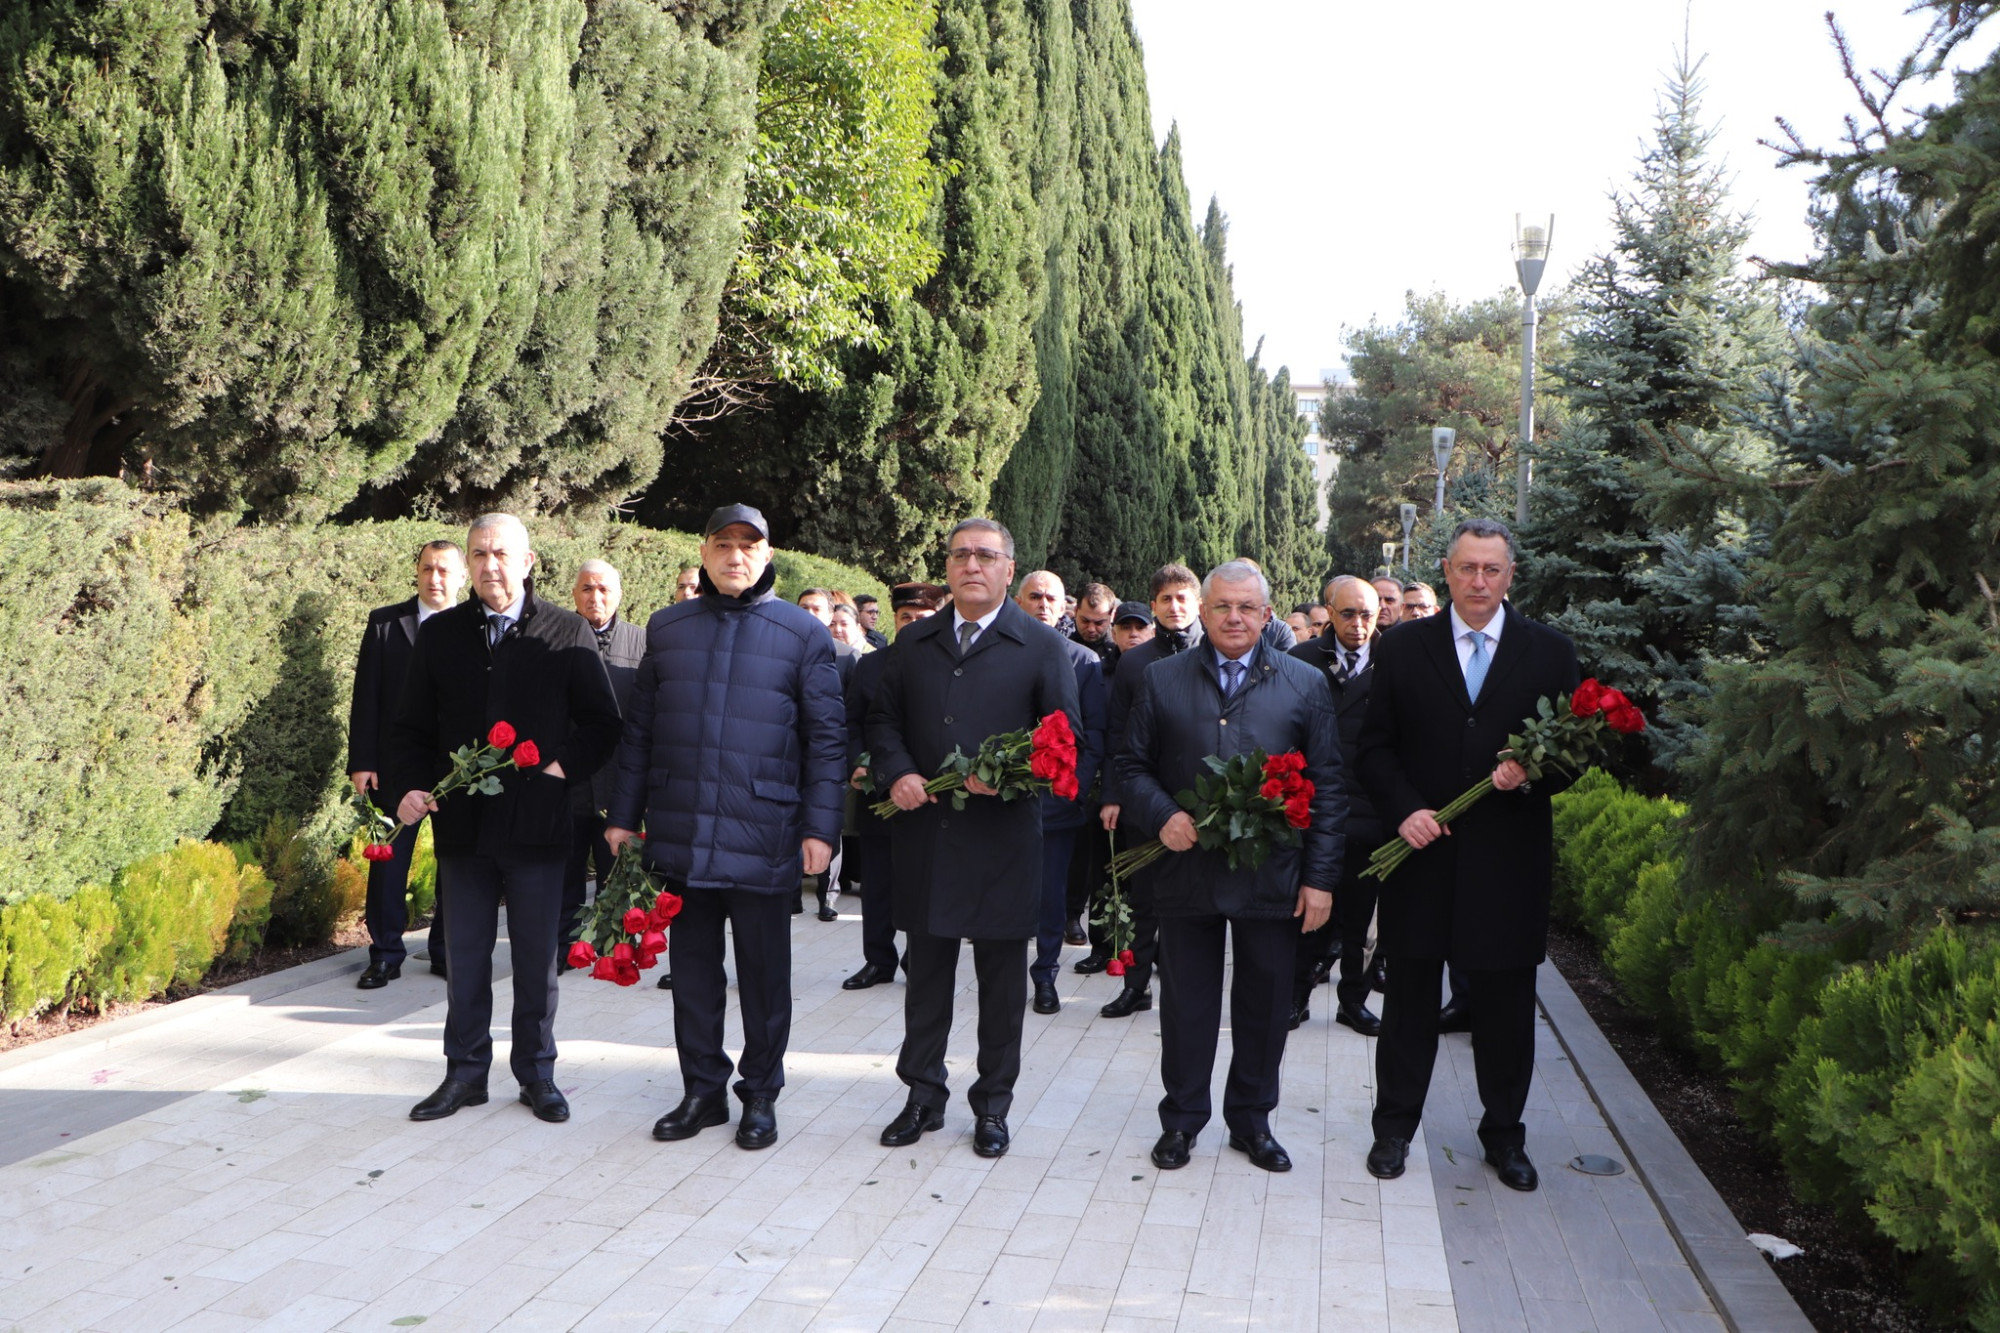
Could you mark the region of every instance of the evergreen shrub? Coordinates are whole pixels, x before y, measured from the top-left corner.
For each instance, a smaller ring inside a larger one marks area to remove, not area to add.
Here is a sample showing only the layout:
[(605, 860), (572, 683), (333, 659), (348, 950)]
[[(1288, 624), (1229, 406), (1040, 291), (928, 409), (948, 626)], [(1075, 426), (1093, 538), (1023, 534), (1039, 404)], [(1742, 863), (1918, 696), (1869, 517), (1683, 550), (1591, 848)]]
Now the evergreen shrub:
[(1604, 949), (1604, 961), (1627, 1001), (1648, 1014), (1662, 1017), (1673, 1012), (1672, 981), (1690, 953), (1691, 940), (1683, 928), (1688, 907), (1681, 889), (1683, 862), (1678, 855), (1648, 862), (1639, 871)]
[(73, 996), (73, 985), (112, 939), (119, 917), (109, 892), (102, 886), (88, 885), (66, 900), (43, 894), (33, 894), (0, 908), (0, 1012), (8, 1022), (17, 1022), (66, 1005)]
[(222, 955), (227, 962), (245, 964), (262, 950), (270, 921), (274, 883), (255, 862), (238, 866), (239, 896)]
[(330, 940), (343, 908), (336, 877), (335, 857), (322, 842), (303, 836), (297, 820), (284, 814), (272, 814), (262, 833), (255, 858), (272, 885), (269, 923), (264, 942), (270, 947), (283, 948), (318, 945)]
[(147, 999), (175, 984), (192, 985), (201, 979), (226, 941), (239, 890), (238, 862), (228, 847), (220, 844), (189, 841), (124, 868), (111, 885), (111, 897), (117, 908), (117, 926), (110, 943), (87, 974), (86, 990), (99, 1005)]

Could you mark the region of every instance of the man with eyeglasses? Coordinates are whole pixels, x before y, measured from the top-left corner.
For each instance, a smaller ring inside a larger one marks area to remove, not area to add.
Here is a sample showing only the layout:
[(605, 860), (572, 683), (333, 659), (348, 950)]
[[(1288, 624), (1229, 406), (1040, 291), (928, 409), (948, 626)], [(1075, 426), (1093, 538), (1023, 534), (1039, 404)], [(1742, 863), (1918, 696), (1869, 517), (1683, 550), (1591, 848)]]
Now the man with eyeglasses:
[(954, 749), (970, 755), (992, 734), (1033, 728), (1047, 714), (1061, 710), (1080, 739), (1084, 733), (1075, 674), (1061, 636), (1026, 613), (1008, 597), (1014, 574), (1014, 539), (995, 520), (970, 517), (951, 529), (945, 570), (953, 608), (900, 632), (868, 711), (866, 730), (874, 769), (899, 811), (890, 822), (894, 922), (906, 932), (908, 981), (897, 1073), (909, 1089), (909, 1102), (879, 1137), (884, 1147), (906, 1147), (941, 1126), (949, 1094), (945, 1061), (961, 941), (970, 940), (978, 985), (978, 1076), (967, 1091), (977, 1155), (999, 1158), (1010, 1147), (1008, 1116), (1018, 1075), (1027, 986), (1027, 943), (1039, 930), (1043, 881), (1042, 808), (1037, 800), (1001, 801), (992, 787), (969, 777), (963, 809), (924, 790)]
[[(1487, 1160), (1510, 1189), (1534, 1190), (1539, 1179), (1526, 1151), (1522, 1116), (1533, 1072), (1536, 967), (1545, 959), (1553, 856), (1550, 798), (1571, 781), (1552, 772), (1531, 785), (1518, 762), (1496, 760), (1510, 733), (1546, 699), (1574, 690), (1580, 677), (1575, 646), (1566, 636), (1524, 617), (1504, 600), (1516, 567), (1512, 535), (1504, 523), (1470, 518), (1455, 528), (1444, 559), (1451, 609), (1380, 638), (1374, 646), (1376, 672), (1358, 746), (1361, 777), (1385, 823), (1418, 850), (1380, 886), (1379, 939), (1390, 962), (1381, 1036), (1376, 1053), (1377, 1093), (1368, 1170), (1381, 1179), (1400, 1175), (1423, 1110), (1437, 1051), (1441, 975), (1447, 961), (1465, 968), (1472, 986), (1472, 1046), (1483, 1113), (1479, 1133)], [(1436, 818), (1438, 808), (1489, 775), (1495, 791), (1445, 827)]]
[(1321, 638), (1299, 645), (1291, 655), (1322, 671), (1331, 687), (1342, 753), (1342, 784), (1347, 808), (1341, 877), (1334, 891), (1334, 913), (1324, 929), (1301, 937), (1294, 971), (1290, 1025), (1293, 1029), (1309, 1019), (1309, 997), (1337, 956), (1340, 967), (1334, 1019), (1365, 1036), (1379, 1036), (1382, 1021), (1366, 1005), (1369, 992), (1367, 934), (1376, 906), (1376, 881), (1360, 877), (1374, 851), (1388, 836), (1355, 768), (1360, 734), (1374, 678), (1372, 655), (1380, 600), (1371, 584), (1357, 577), (1343, 574), (1325, 584), (1322, 600), (1330, 613), (1331, 631)]
[(1425, 582), (1418, 581), (1405, 584), (1402, 590), (1402, 617), (1404, 621), (1423, 619), (1437, 614), (1440, 608), (1433, 587)]

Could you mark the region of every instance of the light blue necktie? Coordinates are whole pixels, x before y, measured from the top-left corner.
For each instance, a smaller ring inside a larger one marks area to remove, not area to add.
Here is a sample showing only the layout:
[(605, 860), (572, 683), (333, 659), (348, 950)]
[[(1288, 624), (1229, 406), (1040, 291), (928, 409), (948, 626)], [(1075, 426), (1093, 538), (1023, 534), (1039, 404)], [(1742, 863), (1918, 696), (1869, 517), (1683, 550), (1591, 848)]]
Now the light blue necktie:
[(1490, 662), (1486, 647), (1486, 635), (1479, 631), (1469, 631), (1466, 637), (1471, 640), (1472, 650), (1465, 668), (1465, 681), (1469, 699), (1477, 702)]
[(1225, 698), (1232, 697), (1240, 686), (1244, 669), (1243, 664), (1239, 661), (1223, 661), (1224, 682), (1223, 689)]

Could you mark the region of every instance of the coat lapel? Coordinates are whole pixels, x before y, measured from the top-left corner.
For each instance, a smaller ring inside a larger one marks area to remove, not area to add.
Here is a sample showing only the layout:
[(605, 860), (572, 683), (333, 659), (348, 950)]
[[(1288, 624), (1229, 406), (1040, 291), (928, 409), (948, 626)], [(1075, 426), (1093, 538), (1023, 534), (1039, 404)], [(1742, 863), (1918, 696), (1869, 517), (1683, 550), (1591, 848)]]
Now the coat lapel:
[(1519, 631), (1521, 619), (1509, 603), (1503, 603), (1503, 626), (1499, 641), (1482, 688), (1482, 695), (1489, 694), (1528, 654), (1530, 645), (1526, 634)]
[[(963, 656), (963, 660), (970, 660), (985, 651), (1002, 635), (1019, 643), (1026, 641), (1019, 624), (1013, 622), (1016, 615), (1025, 619), (1026, 614), (1010, 601), (1003, 603), (999, 613), (987, 628), (978, 635)], [(955, 640), (950, 646), (956, 653)]]
[(398, 618), (397, 623), (407, 645), (414, 645), (419, 627), (418, 604), (413, 598), (410, 602), (406, 603)]
[(1408, 632), (1420, 634), (1434, 666), (1445, 684), (1450, 695), (1465, 713), (1470, 714), (1473, 706), (1466, 690), (1463, 671), (1458, 662), (1449, 615), (1441, 613), (1428, 618)]

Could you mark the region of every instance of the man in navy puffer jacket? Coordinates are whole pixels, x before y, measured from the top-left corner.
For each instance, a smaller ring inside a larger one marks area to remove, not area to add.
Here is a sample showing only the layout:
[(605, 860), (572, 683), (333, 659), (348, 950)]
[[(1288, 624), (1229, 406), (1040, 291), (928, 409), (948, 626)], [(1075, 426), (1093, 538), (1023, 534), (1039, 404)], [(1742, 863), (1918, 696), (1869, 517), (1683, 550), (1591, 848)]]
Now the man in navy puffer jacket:
[(631, 839), (644, 816), (646, 864), (670, 877), (685, 906), (667, 934), (684, 1100), (653, 1127), (656, 1139), (679, 1140), (728, 1121), (725, 1091), (733, 1066), (723, 1047), (726, 988), (722, 926), (728, 922), (735, 947), (745, 1043), (733, 1091), (745, 1103), (735, 1139), (745, 1149), (763, 1148), (776, 1141), (774, 1102), (781, 1088), (791, 1015), (790, 920), (801, 877), (824, 871), (841, 833), (846, 754), (844, 712), (831, 639), (813, 615), (774, 596), (768, 526), (758, 509), (735, 504), (714, 511), (704, 530), (700, 597), (657, 612), (651, 620), (617, 758), (616, 788), (605, 837), (615, 850)]

